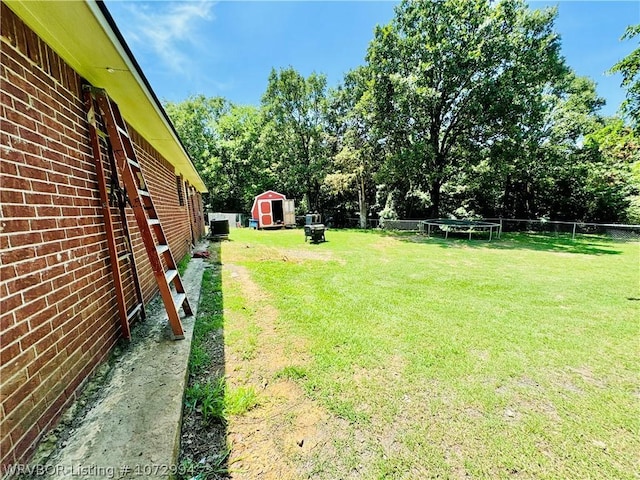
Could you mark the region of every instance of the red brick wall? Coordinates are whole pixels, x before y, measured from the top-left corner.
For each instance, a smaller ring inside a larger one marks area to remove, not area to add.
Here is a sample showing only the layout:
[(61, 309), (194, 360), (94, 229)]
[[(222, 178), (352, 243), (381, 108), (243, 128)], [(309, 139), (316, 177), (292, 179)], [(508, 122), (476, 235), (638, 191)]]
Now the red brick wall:
[[(1, 3), (0, 102), (0, 380), (0, 462), (4, 466), (25, 461), (32, 453), (40, 437), (56, 422), (64, 408), (72, 402), (86, 379), (108, 355), (120, 335), (120, 328), (96, 177), (81, 96), (81, 78)], [(178, 207), (174, 168), (139, 136), (132, 132), (145, 176), (177, 261), (187, 252), (191, 237), (188, 207)], [(134, 219), (131, 213), (129, 220), (145, 301), (157, 292)], [(128, 295), (132, 297), (131, 282), (127, 282)], [(118, 220), (117, 209), (111, 209)]]
[(187, 203), (189, 210), (193, 238), (194, 242), (198, 241), (205, 233), (204, 226), (204, 213), (201, 194), (193, 187), (187, 184)]
[(204, 207), (202, 194), (194, 190), (193, 199), (194, 205), (195, 227), (198, 234), (198, 238), (202, 238), (205, 234), (205, 229), (206, 223), (204, 211)]

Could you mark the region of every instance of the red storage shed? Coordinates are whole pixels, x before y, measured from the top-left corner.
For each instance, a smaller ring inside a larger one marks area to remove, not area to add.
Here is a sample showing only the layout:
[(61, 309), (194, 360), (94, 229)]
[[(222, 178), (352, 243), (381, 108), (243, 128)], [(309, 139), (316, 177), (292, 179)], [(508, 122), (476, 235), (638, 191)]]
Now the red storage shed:
[(257, 228), (272, 228), (291, 227), (295, 226), (295, 209), (294, 200), (287, 199), (285, 195), (269, 190), (255, 197), (251, 210), (252, 220), (257, 224)]

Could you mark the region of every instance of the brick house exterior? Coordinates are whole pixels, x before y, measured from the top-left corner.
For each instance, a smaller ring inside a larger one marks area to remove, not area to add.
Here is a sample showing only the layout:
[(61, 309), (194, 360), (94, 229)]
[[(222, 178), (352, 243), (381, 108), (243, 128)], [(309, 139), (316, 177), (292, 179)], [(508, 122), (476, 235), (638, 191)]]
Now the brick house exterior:
[[(107, 358), (121, 333), (96, 173), (82, 97), (82, 84), (87, 81), (104, 88), (119, 103), (156, 207), (176, 261), (189, 253), (190, 245), (204, 234), (202, 195), (205, 188), (160, 105), (104, 6), (91, 2), (1, 2), (0, 123), (0, 445), (1, 479), (7, 465), (27, 462), (41, 437), (56, 423), (64, 409), (72, 403), (92, 372)], [(134, 74), (114, 79), (113, 92), (148, 92), (133, 103), (154, 122), (170, 141), (146, 140), (143, 132), (147, 126), (125, 101), (121, 103), (111, 93), (111, 85), (87, 66), (72, 63), (82, 56), (83, 43), (53, 47), (42, 37), (47, 22), (68, 33), (72, 35), (79, 17), (87, 19), (82, 28), (92, 29), (89, 21), (100, 22), (105, 31), (95, 31), (94, 42), (103, 42), (98, 46), (120, 52)], [(145, 303), (158, 292), (133, 214), (129, 212), (129, 225)], [(116, 224), (116, 232), (121, 242), (123, 232)], [(114, 219), (119, 220), (118, 209), (113, 209)], [(179, 152), (170, 158), (166, 152)]]

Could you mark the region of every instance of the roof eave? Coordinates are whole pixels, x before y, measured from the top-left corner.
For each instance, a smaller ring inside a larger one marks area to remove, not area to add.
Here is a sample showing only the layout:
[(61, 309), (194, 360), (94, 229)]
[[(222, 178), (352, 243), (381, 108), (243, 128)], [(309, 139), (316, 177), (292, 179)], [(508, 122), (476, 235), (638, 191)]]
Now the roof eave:
[[(54, 49), (58, 55), (83, 77), (94, 85), (105, 89), (119, 106), (125, 120), (153, 146), (186, 180), (200, 192), (207, 192), (206, 186), (196, 170), (173, 125), (103, 2), (87, 0), (80, 2), (35, 1), (3, 0), (29, 27)], [(79, 30), (76, 25), (84, 25)]]

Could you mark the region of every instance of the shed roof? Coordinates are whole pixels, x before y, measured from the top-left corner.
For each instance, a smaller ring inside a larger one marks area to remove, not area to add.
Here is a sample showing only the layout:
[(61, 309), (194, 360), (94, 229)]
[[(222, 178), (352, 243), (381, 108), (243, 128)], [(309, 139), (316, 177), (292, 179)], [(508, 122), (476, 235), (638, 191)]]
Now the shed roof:
[(208, 190), (197, 172), (166, 113), (121, 34), (103, 2), (91, 0), (75, 1), (39, 1), (3, 0), (15, 13), (79, 74), (94, 85), (106, 89), (111, 98), (119, 105), (123, 118), (175, 167), (177, 173), (183, 175), (188, 182), (201, 192)]
[(254, 198), (258, 199), (256, 198), (267, 197), (273, 197), (286, 198), (286, 196), (273, 190), (268, 190), (266, 191), (261, 193)]

